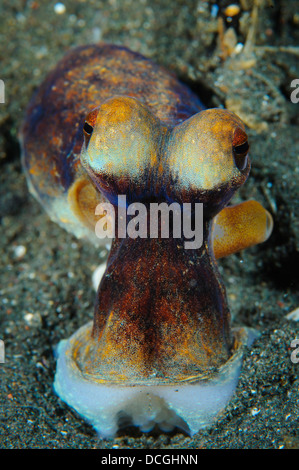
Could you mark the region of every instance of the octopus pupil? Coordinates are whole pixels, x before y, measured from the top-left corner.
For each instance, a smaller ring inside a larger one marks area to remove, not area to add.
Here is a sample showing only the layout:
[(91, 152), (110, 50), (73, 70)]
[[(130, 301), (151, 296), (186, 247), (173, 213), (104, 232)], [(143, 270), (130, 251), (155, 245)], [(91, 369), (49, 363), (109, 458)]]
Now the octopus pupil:
[(249, 149), (249, 145), (247, 141), (242, 144), (237, 146), (233, 146), (234, 160), (236, 165), (239, 170), (241, 171), (245, 169), (247, 165), (247, 154)]
[(242, 144), (234, 147), (233, 149), (235, 154), (238, 155), (246, 155), (249, 149), (249, 145), (247, 141)]
[(93, 131), (93, 127), (91, 126), (86, 122), (85, 121), (84, 127), (85, 128), (83, 128), (85, 132), (89, 135), (91, 135)]

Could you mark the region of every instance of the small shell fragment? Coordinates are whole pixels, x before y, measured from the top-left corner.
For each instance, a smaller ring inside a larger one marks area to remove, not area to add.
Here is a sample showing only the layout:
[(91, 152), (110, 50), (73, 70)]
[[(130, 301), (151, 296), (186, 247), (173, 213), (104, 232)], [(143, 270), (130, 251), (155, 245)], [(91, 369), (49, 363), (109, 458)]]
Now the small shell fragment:
[(286, 319), (295, 321), (299, 321), (299, 307), (290, 312), (285, 316)]
[(63, 3), (59, 2), (54, 5), (54, 11), (55, 13), (60, 15), (65, 13), (66, 9), (65, 5)]
[(27, 250), (25, 246), (23, 245), (19, 245), (14, 248), (14, 252), (15, 258), (19, 260), (23, 258), (25, 255)]
[(106, 263), (102, 263), (97, 267), (93, 273), (92, 278), (92, 284), (95, 291), (97, 291), (101, 280), (106, 269)]

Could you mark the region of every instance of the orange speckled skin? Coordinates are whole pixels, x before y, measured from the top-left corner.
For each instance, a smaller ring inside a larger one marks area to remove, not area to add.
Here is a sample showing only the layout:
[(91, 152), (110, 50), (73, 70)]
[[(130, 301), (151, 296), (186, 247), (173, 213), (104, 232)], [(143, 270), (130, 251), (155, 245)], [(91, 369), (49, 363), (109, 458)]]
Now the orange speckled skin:
[(273, 222), (271, 214), (263, 208), (261, 204), (253, 200), (249, 200), (237, 205), (225, 207), (216, 217), (213, 222), (213, 227), (212, 231), (213, 237), (213, 248), (214, 254), (217, 259), (242, 250), (250, 246), (263, 242), (268, 238), (272, 231), (273, 226)]
[(137, 101), (127, 97), (117, 97), (105, 102), (90, 119), (94, 131), (81, 156), (82, 164), (98, 189), (112, 203), (118, 215), (117, 195), (126, 195), (127, 203), (142, 202), (147, 208), (147, 225), (150, 226), (150, 202), (191, 204), (194, 212), (194, 203), (203, 203), (203, 245), (195, 249), (186, 249), (184, 237), (154, 238), (141, 238), (119, 237), (117, 227), (104, 274), (97, 293), (92, 338), (78, 346), (76, 357), (80, 368), (87, 375), (100, 380), (122, 380), (128, 384), (176, 381), (209, 376), (227, 362), (234, 352), (234, 341), (230, 328), (230, 316), (223, 284), (218, 271), (211, 243), (211, 226), (214, 216), (223, 209), (234, 193), (246, 180), (250, 170), (250, 160), (244, 155), (244, 168), (238, 169), (233, 156), (233, 143), (237, 134), (237, 145), (247, 140), (242, 121), (232, 113), (219, 109), (205, 110), (174, 126), (167, 126), (155, 119), (151, 112)]
[(86, 116), (90, 111), (108, 98), (117, 95), (136, 97), (147, 105), (157, 117), (169, 125), (173, 125), (184, 120), (202, 109), (198, 98), (185, 86), (179, 83), (173, 75), (139, 54), (119, 46), (100, 44), (79, 47), (69, 52), (48, 76), (40, 87), (29, 105), (21, 132), (23, 152), (23, 163), (28, 179), (36, 194), (45, 207), (51, 203), (52, 199), (64, 195), (81, 172), (80, 154), (83, 141), (83, 126)]
[[(116, 239), (113, 243), (106, 270), (98, 291), (95, 309), (93, 338), (80, 347), (79, 364), (84, 373), (104, 379), (118, 381), (121, 375), (126, 383), (141, 383), (150, 379), (163, 382), (186, 380), (191, 377), (200, 377), (207, 376), (227, 361), (233, 352), (233, 340), (230, 329), (230, 316), (226, 298), (225, 289), (209, 246), (206, 227), (204, 235), (205, 241), (202, 248), (198, 250), (184, 250), (183, 239)], [(87, 345), (89, 354), (84, 353)]]
[[(80, 220), (104, 197), (114, 204), (117, 216), (116, 197), (125, 193), (129, 202), (141, 201), (146, 205), (152, 202), (204, 203), (203, 245), (198, 249), (184, 249), (184, 238), (114, 238), (106, 269), (97, 293), (92, 336), (77, 344), (74, 358), (82, 373), (97, 380), (124, 382), (129, 384), (188, 380), (193, 377), (206, 377), (227, 362), (234, 352), (235, 345), (230, 328), (230, 316), (223, 284), (218, 271), (212, 247), (211, 228), (213, 219), (227, 204), (236, 190), (245, 182), (250, 170), (250, 162), (246, 155), (235, 155), (235, 147), (247, 146), (247, 138), (242, 121), (232, 113), (222, 110), (203, 110), (196, 96), (169, 73), (147, 59), (122, 47), (109, 45), (94, 45), (77, 48), (66, 55), (43, 83), (30, 104), (22, 130), (23, 164), (31, 187), (46, 209), (58, 200), (68, 208), (72, 200), (79, 201), (74, 210)], [(83, 149), (83, 126), (86, 118), (94, 133), (87, 137)], [(230, 252), (225, 239), (218, 236), (218, 244), (221, 255)], [(225, 227), (234, 217), (223, 217), (222, 222), (229, 238), (232, 227)], [(64, 213), (62, 209), (58, 218), (63, 222)], [(232, 249), (239, 247), (237, 236)]]

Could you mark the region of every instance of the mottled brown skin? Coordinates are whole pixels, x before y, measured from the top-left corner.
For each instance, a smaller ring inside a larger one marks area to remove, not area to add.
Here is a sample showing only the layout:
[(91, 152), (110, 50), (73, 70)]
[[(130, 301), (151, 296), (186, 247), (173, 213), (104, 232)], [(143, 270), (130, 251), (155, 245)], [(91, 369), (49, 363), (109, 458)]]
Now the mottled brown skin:
[[(125, 193), (129, 203), (139, 201), (147, 205), (151, 202), (202, 202), (204, 206), (204, 243), (200, 249), (184, 249), (184, 239), (168, 238), (148, 239), (114, 238), (106, 269), (97, 294), (92, 335), (76, 344), (74, 358), (82, 373), (99, 381), (118, 382), (126, 384), (171, 382), (208, 377), (225, 364), (234, 352), (235, 345), (230, 328), (230, 318), (224, 287), (217, 268), (212, 244), (211, 229), (214, 217), (223, 209), (224, 217), (220, 218), (219, 227), (226, 230), (225, 235), (218, 234), (218, 255), (223, 256), (264, 237), (247, 237), (244, 245), (240, 241), (242, 230), (230, 245), (227, 241), (235, 222), (233, 215), (244, 214), (242, 207), (229, 213), (225, 207), (236, 190), (246, 181), (250, 168), (250, 161), (241, 150), (247, 146), (247, 137), (241, 120), (232, 113), (222, 110), (203, 110), (195, 95), (165, 70), (140, 55), (118, 46), (102, 44), (80, 47), (67, 54), (43, 83), (30, 104), (22, 130), (23, 163), (32, 191), (54, 219), (76, 234), (77, 225), (87, 227), (87, 232), (94, 233), (95, 208), (99, 202), (107, 200), (114, 204), (117, 215), (116, 197)], [(83, 128), (85, 120), (94, 132), (86, 132), (83, 148)], [(255, 230), (264, 236), (266, 221)], [(245, 230), (252, 230), (250, 222)]]
[[(242, 122), (234, 114), (221, 110), (207, 110), (177, 126), (166, 126), (156, 121), (153, 116), (136, 101), (122, 97), (106, 101), (89, 120), (93, 133), (81, 156), (82, 163), (96, 186), (115, 207), (116, 215), (119, 210), (115, 202), (117, 195), (125, 193), (128, 203), (141, 202), (149, 209), (150, 202), (163, 202), (192, 203), (203, 202), (204, 225), (203, 246), (197, 249), (185, 249), (183, 238), (156, 238), (118, 238), (117, 229), (107, 264), (107, 268), (99, 287), (95, 309), (92, 340), (78, 347), (77, 361), (84, 374), (100, 380), (120, 380), (132, 384), (152, 381), (187, 380), (191, 377), (206, 377), (226, 363), (233, 353), (234, 341), (230, 329), (230, 316), (224, 288), (216, 264), (211, 244), (211, 225), (213, 218), (227, 203), (237, 189), (245, 182), (251, 167), (246, 153), (241, 170), (237, 168), (233, 155), (233, 145), (242, 145), (247, 139)], [(130, 147), (131, 137), (136, 141), (138, 135), (139, 147)], [(185, 139), (186, 158), (182, 157), (181, 143)], [(144, 145), (149, 143), (150, 147), (144, 152)], [(123, 129), (131, 129), (128, 136)], [(125, 163), (130, 157), (130, 165)], [(117, 148), (123, 149), (120, 155)]]
[(183, 380), (189, 377), (205, 375), (226, 362), (232, 353), (233, 340), (229, 325), (230, 317), (223, 284), (221, 280), (207, 240), (200, 250), (185, 250), (181, 239), (128, 239), (114, 240), (105, 275), (100, 285), (96, 301), (93, 334), (93, 340), (87, 356), (80, 364), (84, 373), (107, 379), (122, 376), (126, 382), (141, 382), (148, 379), (173, 380)]
[(138, 98), (141, 102), (145, 103), (154, 114), (165, 123), (172, 125), (181, 122), (202, 109), (199, 99), (185, 86), (166, 70), (139, 54), (120, 46), (101, 44), (96, 45), (82, 46), (70, 51), (47, 77), (34, 96), (28, 108), (21, 134), (23, 153), (23, 165), (30, 183), (45, 208), (56, 198), (67, 193), (74, 181), (82, 175), (80, 156), (83, 140), (83, 126), (88, 113), (107, 99), (115, 95), (124, 95)]

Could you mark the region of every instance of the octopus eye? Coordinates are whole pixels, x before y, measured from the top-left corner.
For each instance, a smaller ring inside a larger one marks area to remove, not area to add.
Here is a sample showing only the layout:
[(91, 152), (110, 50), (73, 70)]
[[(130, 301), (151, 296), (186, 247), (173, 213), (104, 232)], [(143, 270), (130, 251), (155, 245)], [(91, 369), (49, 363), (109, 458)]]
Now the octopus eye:
[(95, 126), (96, 124), (97, 118), (99, 111), (99, 106), (95, 108), (86, 116), (85, 122), (83, 128), (84, 138), (85, 148), (87, 148), (91, 137)]
[(85, 147), (87, 148), (88, 145), (92, 134), (93, 132), (93, 126), (91, 126), (86, 120), (83, 129), (84, 137)]
[(247, 165), (248, 158), (249, 144), (248, 142), (246, 133), (242, 130), (241, 129), (237, 129), (234, 136), (233, 143), (233, 153), (235, 164), (240, 171), (245, 169)]
[(87, 122), (85, 122), (83, 129), (85, 133), (89, 136), (91, 136), (93, 131), (93, 127)]

